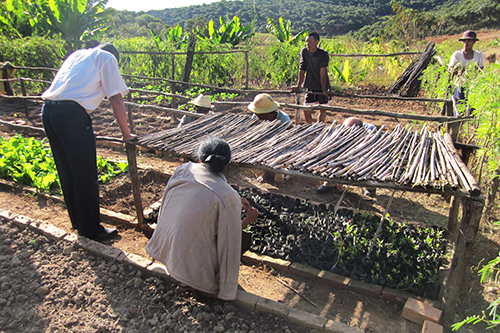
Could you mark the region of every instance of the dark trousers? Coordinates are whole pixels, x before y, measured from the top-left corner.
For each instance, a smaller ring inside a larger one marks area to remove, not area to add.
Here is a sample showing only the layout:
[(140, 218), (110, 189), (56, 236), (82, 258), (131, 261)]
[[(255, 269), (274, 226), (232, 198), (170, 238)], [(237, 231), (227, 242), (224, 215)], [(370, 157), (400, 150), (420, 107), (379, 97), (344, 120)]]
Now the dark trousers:
[(97, 181), (96, 144), (91, 119), (85, 109), (75, 102), (69, 101), (46, 101), (42, 109), (42, 122), (50, 144), (58, 172), (65, 202), (73, 228), (77, 228), (80, 235), (92, 238), (104, 229), (100, 223), (99, 198), (99, 190)]

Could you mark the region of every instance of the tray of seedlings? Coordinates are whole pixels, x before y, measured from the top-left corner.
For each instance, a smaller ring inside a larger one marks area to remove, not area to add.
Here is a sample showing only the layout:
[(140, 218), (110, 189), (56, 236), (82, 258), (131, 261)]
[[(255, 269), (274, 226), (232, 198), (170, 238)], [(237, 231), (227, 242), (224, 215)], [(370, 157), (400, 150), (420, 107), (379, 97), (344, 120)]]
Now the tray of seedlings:
[(446, 249), (445, 229), (437, 227), (427, 227), (397, 222), (389, 218), (385, 219), (378, 237), (374, 238), (382, 217), (373, 214), (356, 212), (349, 209), (339, 209), (335, 215), (333, 205), (329, 208), (324, 204), (314, 205), (306, 200), (270, 193), (261, 193), (258, 189), (243, 188), (237, 189), (241, 196), (247, 198), (253, 206), (259, 210), (259, 218), (247, 228), (252, 234), (251, 251), (260, 254), (308, 265), (312, 267), (366, 282), (409, 292), (418, 295), (436, 299), (439, 289), (437, 283), (441, 259)]

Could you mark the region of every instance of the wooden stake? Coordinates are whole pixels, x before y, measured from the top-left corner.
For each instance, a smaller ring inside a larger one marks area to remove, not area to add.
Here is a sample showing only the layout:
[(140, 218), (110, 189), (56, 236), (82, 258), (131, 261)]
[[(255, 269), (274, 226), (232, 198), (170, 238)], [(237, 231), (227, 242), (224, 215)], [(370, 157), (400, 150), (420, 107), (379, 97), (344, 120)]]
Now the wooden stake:
[(474, 198), (463, 198), (463, 215), (461, 222), (460, 231), (455, 246), (455, 250), (451, 265), (448, 279), (445, 286), (442, 300), (444, 307), (442, 320), (445, 327), (450, 327), (454, 322), (455, 311), (459, 296), (460, 291), (464, 280), (464, 276), (469, 265), (469, 260), (476, 238), (484, 205), (484, 198), (482, 196)]
[(144, 220), (143, 209), (141, 196), (136, 157), (136, 145), (126, 142), (125, 144), (126, 148), (127, 158), (129, 166), (129, 172), (131, 179), (133, 194), (134, 202), (136, 210), (137, 216), (138, 226), (142, 231)]

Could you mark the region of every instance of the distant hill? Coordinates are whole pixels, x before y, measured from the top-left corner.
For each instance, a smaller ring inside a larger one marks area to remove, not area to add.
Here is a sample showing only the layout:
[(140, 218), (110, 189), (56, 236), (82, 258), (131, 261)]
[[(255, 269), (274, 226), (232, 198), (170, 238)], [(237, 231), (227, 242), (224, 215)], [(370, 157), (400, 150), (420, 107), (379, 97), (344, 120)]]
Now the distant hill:
[(178, 8), (174, 8), (144, 12), (117, 11), (113, 14), (114, 28), (109, 31), (110, 36), (130, 37), (139, 36), (150, 36), (151, 29), (156, 33), (178, 24), (184, 27), (186, 22), (202, 17), (201, 21), (206, 22), (213, 19), (218, 27), (220, 17), (229, 17), (238, 16), (244, 26), (255, 22), (256, 32), (267, 32), (266, 26), (268, 16), (277, 20), (280, 16), (292, 22), (292, 29), (294, 33), (304, 30), (317, 31), (323, 36), (331, 36), (349, 34), (353, 37), (362, 40), (369, 40), (376, 37), (386, 40), (400, 40), (404, 37), (405, 41), (439, 35), (459, 33), (467, 29), (500, 28), (500, 0), (401, 0), (397, 2), (402, 11), (395, 14), (391, 0), (292, 0), (252, 0), (238, 1), (223, 0), (214, 3)]
[[(178, 8), (148, 11), (147, 13), (160, 19), (165, 23), (171, 26), (179, 25), (184, 26), (185, 21), (202, 15), (209, 20), (214, 19), (217, 23), (220, 16), (227, 16), (231, 18), (235, 15), (239, 17), (243, 24), (248, 25), (255, 19), (257, 31), (266, 32), (267, 17), (273, 17), (276, 21), (280, 16), (292, 21), (292, 27), (295, 32), (306, 29), (317, 31), (324, 35), (335, 35), (344, 34), (350, 31), (356, 30), (379, 21), (383, 17), (393, 13), (389, 0), (335, 0), (331, 1), (297, 0), (259, 0), (231, 1), (223, 0), (214, 3)], [(409, 8), (416, 9), (420, 11), (430, 11), (435, 10), (444, 4), (447, 0), (404, 0), (404, 5)]]

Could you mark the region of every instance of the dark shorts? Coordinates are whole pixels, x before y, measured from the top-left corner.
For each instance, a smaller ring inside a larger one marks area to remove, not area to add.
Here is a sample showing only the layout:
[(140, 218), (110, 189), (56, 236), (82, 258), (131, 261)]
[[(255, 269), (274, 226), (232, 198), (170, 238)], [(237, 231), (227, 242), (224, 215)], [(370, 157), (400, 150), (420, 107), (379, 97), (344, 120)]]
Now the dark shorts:
[(462, 101), (465, 100), (465, 89), (462, 87), (456, 87), (454, 91), (453, 98), (458, 101)]
[(306, 93), (304, 103), (310, 103), (319, 102), (319, 104), (328, 104), (328, 102), (329, 98), (328, 98), (324, 95), (323, 95), (322, 91), (312, 91), (314, 92)]

